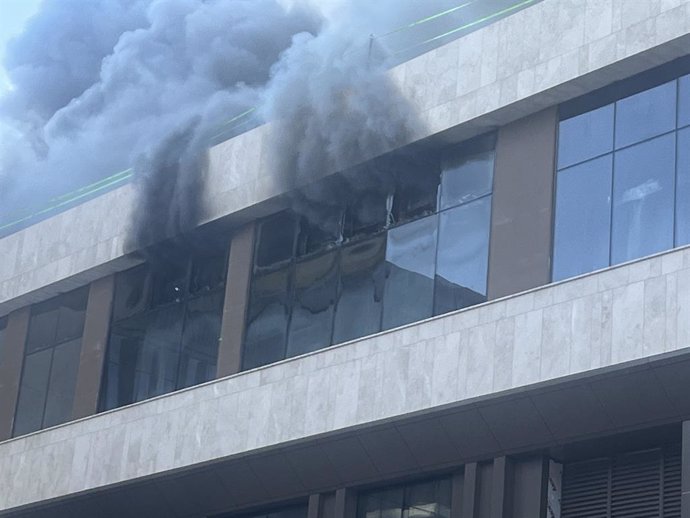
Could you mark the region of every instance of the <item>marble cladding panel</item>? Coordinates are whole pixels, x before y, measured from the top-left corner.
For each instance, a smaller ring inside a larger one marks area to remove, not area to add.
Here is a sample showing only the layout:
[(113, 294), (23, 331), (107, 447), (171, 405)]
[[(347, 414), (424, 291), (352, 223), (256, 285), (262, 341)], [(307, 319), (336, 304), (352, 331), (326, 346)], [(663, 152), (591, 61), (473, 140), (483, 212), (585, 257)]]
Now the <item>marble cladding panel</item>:
[[(391, 82), (417, 109), (421, 124), (413, 140), (424, 138), (449, 129), (460, 129), (459, 136), (471, 136), (568, 99), (686, 53), (690, 42), (690, 0), (545, 0), (401, 65), (390, 71)], [(16, 308), (8, 301), (19, 298), (24, 304), (32, 297), (37, 300), (52, 295), (50, 285), (71, 278), (76, 279), (105, 262), (115, 261), (122, 257), (134, 195), (132, 186), (126, 186), (0, 240), (0, 314)], [(247, 210), (289, 190), (273, 152), (272, 126), (265, 124), (210, 149), (204, 222)]]
[(484, 397), (604, 367), (616, 368), (624, 363), (690, 347), (690, 246), (496, 301), (344, 344), (19, 438), (0, 443), (0, 511), (32, 502), (61, 496), (239, 454), (448, 405), (462, 405)]

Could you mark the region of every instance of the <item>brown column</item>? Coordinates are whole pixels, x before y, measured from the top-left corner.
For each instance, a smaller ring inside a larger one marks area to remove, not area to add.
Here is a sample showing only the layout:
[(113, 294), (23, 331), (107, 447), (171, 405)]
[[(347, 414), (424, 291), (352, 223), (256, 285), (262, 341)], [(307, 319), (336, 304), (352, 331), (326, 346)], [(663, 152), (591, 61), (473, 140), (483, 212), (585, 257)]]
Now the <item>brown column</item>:
[(0, 363), (0, 440), (9, 439), (12, 435), (13, 422), (17, 403), (23, 363), (26, 339), (30, 316), (30, 307), (25, 307), (9, 313)]
[(516, 121), (500, 129), (496, 148), (488, 279), (488, 298), (493, 299), (512, 294), (549, 283), (551, 278), (552, 216), (558, 113), (554, 107)]
[(230, 250), (225, 292), (224, 306), (218, 355), (217, 377), (222, 377), (237, 373), (241, 370), (242, 347), (244, 335), (245, 319), (248, 302), (253, 260), (255, 225), (251, 223), (238, 230), (233, 237)]
[(85, 318), (79, 366), (73, 406), (73, 418), (76, 419), (96, 414), (98, 407), (98, 401), (108, 340), (111, 314), (114, 292), (114, 275), (96, 280), (90, 286), (89, 294)]

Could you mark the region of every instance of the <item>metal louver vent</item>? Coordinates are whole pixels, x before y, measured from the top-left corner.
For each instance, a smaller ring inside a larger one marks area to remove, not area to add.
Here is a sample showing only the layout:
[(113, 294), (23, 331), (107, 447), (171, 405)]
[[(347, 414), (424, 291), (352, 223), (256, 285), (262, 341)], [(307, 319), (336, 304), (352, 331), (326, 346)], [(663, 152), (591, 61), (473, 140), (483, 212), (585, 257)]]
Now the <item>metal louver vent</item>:
[(616, 456), (565, 464), (563, 473), (562, 518), (680, 518), (681, 483), (681, 470), (680, 447), (676, 446), (670, 448), (639, 451)]

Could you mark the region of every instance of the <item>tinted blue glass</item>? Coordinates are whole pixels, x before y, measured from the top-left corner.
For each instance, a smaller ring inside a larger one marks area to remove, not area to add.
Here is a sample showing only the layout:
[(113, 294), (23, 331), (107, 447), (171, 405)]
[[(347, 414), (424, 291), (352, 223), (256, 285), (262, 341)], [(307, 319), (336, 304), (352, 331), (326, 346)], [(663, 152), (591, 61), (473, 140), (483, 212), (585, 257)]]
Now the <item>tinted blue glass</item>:
[(690, 128), (686, 128), (678, 132), (677, 153), (678, 160), (677, 169), (676, 199), (676, 245), (690, 244)]
[(612, 244), (612, 263), (614, 264), (638, 258), (671, 248), (673, 244), (674, 188), (675, 164), (675, 134), (670, 134), (642, 143), (630, 148), (616, 153), (613, 199)]
[(617, 102), (616, 111), (616, 133), (615, 138), (616, 148), (624, 147), (669, 131), (674, 130), (676, 123), (676, 82), (673, 81), (621, 100)]
[(441, 210), (459, 205), (491, 192), (492, 188), (494, 164), (494, 150), (470, 156), (464, 155), (447, 157), (442, 165), (441, 190)]
[(486, 301), (486, 290), (490, 221), (491, 213), (491, 197), (486, 197), (441, 213), (440, 218), (439, 240), (437, 266), (435, 281), (435, 296), (434, 313), (439, 314)]
[(690, 125), (690, 75), (679, 78), (679, 90), (678, 125), (680, 127)]
[(611, 104), (575, 117), (561, 121), (559, 128), (558, 157), (558, 168), (560, 169), (612, 151), (613, 147), (614, 127), (614, 105)]
[(74, 396), (76, 386), (81, 346), (81, 338), (61, 344), (54, 349), (44, 417), (43, 427), (52, 426), (66, 422), (71, 419)]
[(428, 318), (432, 314), (437, 234), (437, 216), (432, 216), (389, 230), (386, 257), (387, 277), (385, 288), (383, 315), (383, 330)]
[(560, 280), (605, 267), (609, 264), (612, 159), (612, 155), (607, 155), (558, 172), (557, 181), (553, 268), (553, 280)]

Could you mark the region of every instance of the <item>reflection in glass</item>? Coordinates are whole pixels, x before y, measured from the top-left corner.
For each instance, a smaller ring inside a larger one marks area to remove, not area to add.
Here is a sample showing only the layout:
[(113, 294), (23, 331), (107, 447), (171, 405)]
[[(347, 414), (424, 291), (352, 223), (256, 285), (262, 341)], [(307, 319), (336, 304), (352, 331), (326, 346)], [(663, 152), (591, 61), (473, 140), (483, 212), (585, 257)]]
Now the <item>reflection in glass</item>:
[(672, 130), (676, 127), (676, 82), (672, 81), (621, 100), (616, 103), (616, 129), (615, 141), (617, 149)]
[(15, 417), (13, 435), (18, 436), (38, 430), (42, 427), (44, 406), (46, 399), (52, 354), (52, 349), (45, 349), (25, 357)]
[(223, 303), (223, 291), (217, 291), (212, 294), (191, 300), (187, 303), (182, 338), (180, 365), (176, 388), (188, 387), (211, 380), (215, 377), (216, 370)]
[(432, 313), (437, 234), (438, 216), (434, 215), (396, 228), (389, 231), (386, 254), (386, 263), (387, 275), (384, 298), (383, 321), (383, 329), (388, 329), (429, 317)]
[(332, 251), (321, 256), (298, 263), (295, 268), (295, 298), (292, 308), (286, 356), (290, 357), (319, 349), (330, 345), (337, 286), (337, 261), (338, 255), (336, 251)]
[(59, 296), (47, 301), (32, 306), (26, 345), (26, 352), (30, 353), (40, 349), (53, 346), (55, 342), (60, 310), (60, 305)]
[(612, 245), (612, 263), (614, 264), (646, 256), (673, 247), (673, 223), (675, 156), (675, 135), (671, 134), (640, 144), (617, 153), (616, 158), (613, 195)]
[(60, 304), (59, 311), (59, 315), (55, 342), (60, 343), (69, 340), (73, 340), (82, 336), (89, 290), (88, 286), (84, 287), (62, 295), (59, 299)]
[(607, 155), (558, 172), (557, 183), (554, 240), (553, 279), (559, 280), (606, 267), (609, 263), (611, 204), (612, 155)]
[(81, 339), (77, 339), (58, 346), (54, 349), (46, 403), (44, 421), (42, 427), (52, 426), (66, 422), (71, 419), (81, 348)]
[(676, 246), (690, 244), (690, 128), (686, 128), (678, 132), (677, 152), (678, 156), (677, 171), (676, 198)]
[(455, 156), (449, 155), (442, 164), (441, 188), (441, 201), (440, 206), (441, 210), (453, 207), (489, 193), (492, 191), (494, 163), (494, 150), (473, 155), (469, 157), (465, 154)]
[(252, 284), (244, 350), (243, 364), (244, 370), (273, 362), (284, 359), (289, 312), (288, 301), (288, 293), (289, 267), (254, 277)]
[(435, 287), (434, 314), (440, 314), (466, 307), (486, 301), (486, 290), (491, 209), (491, 197), (489, 196), (441, 213), (440, 218), (439, 243)]
[(118, 273), (116, 277), (113, 307), (113, 320), (119, 320), (140, 312), (146, 309), (148, 301), (149, 281), (150, 278), (147, 265), (142, 265), (123, 272)]
[(678, 80), (678, 100), (679, 104), (678, 109), (678, 127), (681, 128), (690, 124), (690, 75), (686, 75)]
[(341, 254), (341, 266), (340, 295), (337, 303), (333, 336), (333, 343), (339, 343), (378, 332), (381, 328), (381, 319), (383, 292), (385, 277), (385, 259), (386, 243), (385, 234), (372, 239), (344, 248)]
[(358, 511), (358, 518), (450, 518), (451, 490), (451, 479), (444, 478), (378, 490), (365, 493), (359, 498)]
[(561, 121), (559, 127), (558, 168), (560, 169), (609, 152), (613, 150), (614, 124), (614, 105), (610, 104), (583, 114)]

